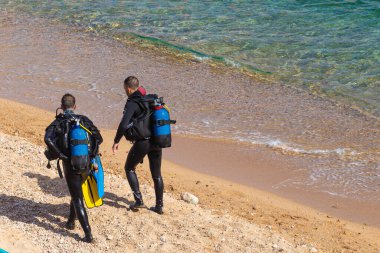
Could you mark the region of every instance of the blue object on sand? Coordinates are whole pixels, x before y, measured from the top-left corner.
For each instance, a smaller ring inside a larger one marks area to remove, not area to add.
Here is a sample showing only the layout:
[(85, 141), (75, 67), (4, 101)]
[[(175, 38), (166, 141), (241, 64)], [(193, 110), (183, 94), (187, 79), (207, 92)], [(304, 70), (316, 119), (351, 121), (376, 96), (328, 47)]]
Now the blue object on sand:
[(104, 194), (104, 173), (102, 164), (99, 155), (98, 155), (93, 159), (93, 163), (96, 163), (98, 167), (98, 169), (97, 170), (93, 170), (92, 172), (97, 184), (98, 192), (98, 196), (101, 198), (103, 198)]
[(0, 248), (0, 253), (8, 253), (8, 252)]

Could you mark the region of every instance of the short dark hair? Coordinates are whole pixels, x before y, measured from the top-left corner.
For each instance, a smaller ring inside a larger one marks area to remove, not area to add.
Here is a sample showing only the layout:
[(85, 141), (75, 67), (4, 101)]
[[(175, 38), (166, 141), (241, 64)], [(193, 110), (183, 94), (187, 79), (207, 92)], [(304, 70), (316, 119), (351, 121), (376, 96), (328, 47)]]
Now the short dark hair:
[(73, 108), (75, 105), (75, 97), (71, 94), (68, 93), (64, 95), (61, 100), (61, 107), (68, 108)]
[(137, 89), (139, 86), (139, 81), (136, 77), (132, 76), (127, 77), (124, 81), (124, 85), (128, 87), (129, 88), (133, 89)]

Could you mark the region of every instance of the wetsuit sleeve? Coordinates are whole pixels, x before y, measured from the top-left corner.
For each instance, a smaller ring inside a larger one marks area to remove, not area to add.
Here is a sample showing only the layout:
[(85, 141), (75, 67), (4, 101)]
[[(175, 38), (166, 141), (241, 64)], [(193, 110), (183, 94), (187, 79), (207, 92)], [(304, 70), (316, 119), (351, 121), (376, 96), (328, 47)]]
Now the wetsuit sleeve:
[(119, 143), (120, 141), (127, 129), (127, 127), (130, 122), (132, 118), (136, 113), (139, 109), (139, 105), (138, 107), (137, 103), (131, 102), (127, 102), (124, 112), (115, 137), (114, 140), (115, 143)]
[(56, 139), (55, 132), (56, 128), (58, 124), (58, 122), (59, 121), (55, 120), (46, 128), (45, 133), (44, 141), (45, 143), (48, 147), (49, 151), (53, 153), (55, 156), (59, 156), (59, 155), (61, 152), (55, 142), (55, 137)]

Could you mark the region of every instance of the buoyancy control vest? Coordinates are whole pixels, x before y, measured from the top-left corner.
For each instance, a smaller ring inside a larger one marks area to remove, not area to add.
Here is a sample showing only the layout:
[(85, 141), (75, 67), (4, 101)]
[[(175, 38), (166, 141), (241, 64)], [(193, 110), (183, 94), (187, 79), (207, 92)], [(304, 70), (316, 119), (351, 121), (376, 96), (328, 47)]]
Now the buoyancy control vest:
[[(56, 116), (57, 122), (54, 129), (54, 146), (57, 147), (55, 152), (51, 152), (49, 148), (45, 151), (45, 155), (49, 161), (53, 160), (58, 159), (57, 163), (57, 167), (61, 177), (62, 177), (62, 173), (60, 171), (58, 152), (60, 152), (66, 156), (69, 160), (72, 170), (76, 171), (78, 174), (81, 173), (89, 168), (90, 160), (90, 154), (92, 149), (97, 147), (96, 146), (92, 147), (92, 135), (91, 131), (86, 128), (81, 122), (81, 116), (73, 114), (60, 114)], [(50, 167), (50, 163), (48, 163), (48, 168)]]
[(151, 139), (152, 143), (157, 146), (163, 148), (171, 147), (171, 129), (170, 125), (176, 123), (176, 121), (170, 119), (170, 115), (169, 108), (165, 104), (162, 97), (158, 98), (157, 94), (149, 94), (140, 98), (134, 98), (130, 101), (136, 102), (142, 110), (142, 113), (137, 117), (131, 121), (127, 128), (126, 134), (125, 135), (128, 140), (134, 141), (144, 139)]

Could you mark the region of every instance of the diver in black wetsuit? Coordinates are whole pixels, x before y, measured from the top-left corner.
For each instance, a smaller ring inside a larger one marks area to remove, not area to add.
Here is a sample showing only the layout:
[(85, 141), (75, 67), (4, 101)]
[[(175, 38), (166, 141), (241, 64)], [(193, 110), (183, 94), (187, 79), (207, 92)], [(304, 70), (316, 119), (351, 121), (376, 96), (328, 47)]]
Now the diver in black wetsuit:
[[(137, 78), (133, 76), (130, 76), (124, 80), (124, 88), (128, 98), (128, 100), (125, 106), (123, 116), (117, 131), (112, 148), (113, 151), (118, 150), (119, 142), (124, 135), (128, 140), (133, 142), (133, 145), (129, 151), (125, 165), (125, 169), (128, 181), (133, 192), (135, 203), (130, 208), (134, 211), (144, 206), (142, 195), (139, 189), (139, 184), (137, 176), (135, 172), (136, 167), (143, 159), (147, 154), (148, 156), (150, 169), (154, 184), (156, 199), (156, 205), (150, 209), (159, 214), (163, 214), (163, 192), (164, 186), (161, 174), (162, 149), (156, 146), (151, 142), (149, 133), (145, 136), (141, 136), (136, 139), (131, 138), (125, 134), (130, 123), (137, 117), (142, 114), (143, 110), (139, 104), (135, 101), (146, 95), (145, 89), (143, 87), (139, 87), (139, 82)], [(150, 133), (150, 129), (142, 129), (146, 132)]]
[(93, 239), (86, 211), (83, 202), (82, 182), (85, 181), (90, 172), (90, 168), (78, 175), (72, 168), (70, 160), (70, 150), (65, 149), (63, 143), (63, 135), (62, 122), (73, 116), (80, 118), (81, 125), (83, 125), (92, 132), (91, 139), (91, 145), (90, 160), (97, 155), (99, 145), (103, 142), (101, 134), (95, 125), (86, 116), (74, 114), (74, 109), (76, 109), (75, 101), (75, 97), (70, 94), (65, 94), (61, 100), (61, 108), (64, 112), (58, 115), (54, 121), (46, 128), (45, 137), (45, 142), (47, 145), (52, 157), (57, 157), (63, 161), (63, 165), (64, 173), (71, 197), (69, 218), (66, 224), (66, 229), (74, 229), (76, 217), (78, 218), (85, 234), (84, 242), (91, 242)]

